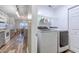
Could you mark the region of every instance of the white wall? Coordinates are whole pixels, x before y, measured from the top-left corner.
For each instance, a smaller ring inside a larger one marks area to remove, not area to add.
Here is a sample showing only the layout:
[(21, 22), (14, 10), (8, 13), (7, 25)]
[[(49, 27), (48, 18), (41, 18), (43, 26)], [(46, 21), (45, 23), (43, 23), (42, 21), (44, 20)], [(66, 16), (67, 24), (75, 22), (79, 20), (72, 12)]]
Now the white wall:
[[(53, 11), (53, 9), (52, 8), (47, 6), (48, 5), (40, 5), (42, 6), (37, 6), (38, 10), (38, 15), (47, 17), (50, 21), (52, 26), (55, 26), (55, 22), (54, 18), (55, 18)], [(39, 18), (38, 21), (39, 22)], [(38, 23), (38, 24), (39, 24), (40, 23)]]
[(56, 17), (56, 24), (54, 24), (60, 28), (58, 29), (68, 30), (68, 8), (72, 7), (72, 5), (67, 5), (54, 9), (54, 14)]
[(37, 31), (37, 22), (38, 24), (37, 17), (37, 7), (33, 5), (32, 8), (32, 24), (31, 37), (31, 51), (32, 53), (36, 53), (37, 51), (37, 39), (36, 35)]
[(52, 8), (48, 7), (44, 5), (40, 5), (42, 6), (37, 6), (38, 10), (38, 15), (47, 16), (48, 17), (52, 17), (53, 16), (53, 12)]
[(11, 17), (8, 18), (8, 23), (10, 24), (9, 27), (9, 29), (14, 29), (15, 27), (15, 18)]
[(55, 7), (57, 8), (46, 7), (48, 6), (42, 5), (40, 6), (38, 6), (38, 15), (45, 16), (51, 18), (52, 18), (51, 21), (52, 26), (56, 26), (60, 29), (67, 30), (68, 28), (68, 8), (72, 7), (72, 5), (65, 5), (59, 6), (59, 5)]

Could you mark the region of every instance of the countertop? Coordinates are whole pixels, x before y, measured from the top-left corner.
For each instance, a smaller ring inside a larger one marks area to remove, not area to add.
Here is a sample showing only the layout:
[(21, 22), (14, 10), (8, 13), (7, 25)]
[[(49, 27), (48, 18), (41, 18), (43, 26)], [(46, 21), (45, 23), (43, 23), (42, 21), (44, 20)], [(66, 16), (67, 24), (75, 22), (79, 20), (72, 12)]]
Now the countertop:
[(69, 30), (61, 29), (46, 29), (42, 30), (38, 30), (41, 31), (45, 31), (43, 32), (50, 31), (54, 31), (58, 32), (63, 31), (67, 31)]

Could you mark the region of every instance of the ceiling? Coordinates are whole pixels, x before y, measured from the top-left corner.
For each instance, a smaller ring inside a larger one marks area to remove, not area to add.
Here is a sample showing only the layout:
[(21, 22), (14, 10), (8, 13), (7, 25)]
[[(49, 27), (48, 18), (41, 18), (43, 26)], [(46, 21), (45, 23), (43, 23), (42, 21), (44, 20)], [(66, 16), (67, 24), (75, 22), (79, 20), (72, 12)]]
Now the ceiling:
[(31, 12), (30, 6), (28, 5), (19, 5), (17, 6), (18, 10), (18, 11), (20, 15), (21, 16), (25, 16), (29, 13)]
[(15, 5), (0, 5), (0, 11), (4, 12), (6, 14), (10, 17), (16, 17), (16, 10), (17, 10)]
[(32, 11), (31, 10), (29, 7), (29, 5), (16, 5), (18, 6), (14, 5), (0, 5), (0, 11), (4, 12), (6, 14), (10, 17), (12, 17), (16, 19), (18, 19), (18, 17), (16, 13), (18, 10), (19, 15), (21, 16), (25, 16)]
[(56, 9), (57, 9), (66, 5), (38, 5), (38, 9), (40, 6), (40, 8), (44, 8), (53, 9), (51, 10)]
[[(18, 19), (18, 17), (16, 13), (18, 10), (19, 15), (22, 16), (27, 16), (28, 13), (31, 13), (30, 5), (0, 5), (0, 11), (2, 11), (10, 17), (12, 17), (16, 19)], [(64, 5), (38, 5), (38, 7), (46, 8), (50, 9), (54, 9), (62, 7)]]

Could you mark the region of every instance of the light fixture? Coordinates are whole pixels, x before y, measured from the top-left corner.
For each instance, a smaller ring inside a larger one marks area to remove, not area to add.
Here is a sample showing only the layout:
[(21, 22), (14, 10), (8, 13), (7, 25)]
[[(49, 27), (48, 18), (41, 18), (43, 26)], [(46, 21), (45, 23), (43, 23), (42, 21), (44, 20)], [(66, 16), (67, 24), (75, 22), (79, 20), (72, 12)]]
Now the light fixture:
[(40, 13), (42, 12), (38, 11), (38, 15), (42, 14)]
[(18, 12), (17, 10), (16, 14), (19, 18), (20, 16)]
[(30, 19), (32, 19), (32, 14), (28, 14), (27, 18)]

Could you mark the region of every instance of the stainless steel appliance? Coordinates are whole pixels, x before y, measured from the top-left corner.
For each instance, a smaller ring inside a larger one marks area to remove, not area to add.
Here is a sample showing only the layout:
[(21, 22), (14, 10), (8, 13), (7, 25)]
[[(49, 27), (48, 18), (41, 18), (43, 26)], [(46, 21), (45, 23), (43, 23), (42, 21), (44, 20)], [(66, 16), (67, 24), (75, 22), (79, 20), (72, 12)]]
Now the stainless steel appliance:
[(69, 42), (68, 31), (60, 31), (59, 34), (58, 47), (58, 52), (63, 52), (67, 50), (68, 48), (69, 50)]

